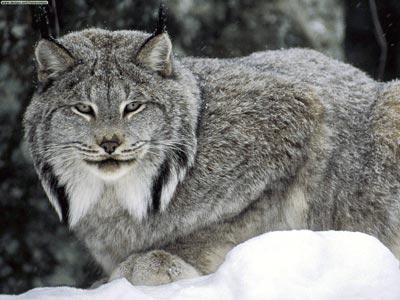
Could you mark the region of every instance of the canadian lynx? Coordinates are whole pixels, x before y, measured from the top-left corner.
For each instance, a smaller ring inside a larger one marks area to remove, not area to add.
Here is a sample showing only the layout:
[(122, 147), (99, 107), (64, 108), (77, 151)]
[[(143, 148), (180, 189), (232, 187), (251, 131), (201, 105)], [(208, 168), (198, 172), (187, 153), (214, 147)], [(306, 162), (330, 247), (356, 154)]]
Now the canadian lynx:
[(56, 40), (40, 40), (35, 50), (39, 86), (26, 112), (24, 120), (26, 135), (41, 182), (48, 197), (58, 214), (85, 244), (110, 279), (125, 277), (134, 284), (159, 284), (212, 272), (222, 263), (226, 254), (233, 246), (261, 233), (273, 230), (296, 229), (361, 231), (377, 237), (400, 258), (400, 147), (400, 82), (378, 83), (355, 68), (311, 50), (297, 49), (261, 52), (235, 59), (175, 58), (172, 52), (172, 43), (167, 33), (161, 27), (153, 34), (136, 31), (112, 31), (91, 29), (70, 33)]

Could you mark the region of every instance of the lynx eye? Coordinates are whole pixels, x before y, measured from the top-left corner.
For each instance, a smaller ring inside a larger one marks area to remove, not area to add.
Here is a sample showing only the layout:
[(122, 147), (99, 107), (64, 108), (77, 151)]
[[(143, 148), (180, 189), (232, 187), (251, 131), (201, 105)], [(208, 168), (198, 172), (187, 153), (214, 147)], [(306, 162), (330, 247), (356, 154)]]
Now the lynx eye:
[(91, 120), (89, 119), (95, 117), (95, 113), (93, 107), (90, 105), (81, 103), (73, 106), (72, 109), (75, 113), (84, 117), (86, 118), (84, 119)]
[(89, 105), (83, 104), (79, 104), (74, 107), (80, 112), (80, 113), (94, 115), (94, 112), (91, 106)]
[(145, 104), (138, 102), (131, 102), (127, 104), (124, 109), (123, 114), (124, 117), (128, 115), (132, 115), (139, 112), (145, 108)]

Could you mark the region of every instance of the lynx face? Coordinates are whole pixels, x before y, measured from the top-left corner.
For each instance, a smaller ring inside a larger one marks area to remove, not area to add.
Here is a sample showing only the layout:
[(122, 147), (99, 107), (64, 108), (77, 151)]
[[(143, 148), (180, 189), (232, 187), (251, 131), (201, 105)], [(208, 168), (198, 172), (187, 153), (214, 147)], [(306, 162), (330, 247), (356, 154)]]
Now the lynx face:
[(171, 43), (166, 33), (150, 36), (140, 32), (115, 32), (93, 29), (67, 35), (57, 41), (41, 40), (35, 50), (39, 87), (25, 115), (25, 128), (35, 165), (47, 195), (61, 217), (66, 218), (68, 213), (71, 226), (80, 220), (94, 203), (100, 199), (107, 189), (111, 189), (130, 213), (140, 219), (144, 217), (149, 207), (165, 209), (172, 197), (177, 185), (184, 177), (187, 169), (193, 162), (196, 149), (197, 95), (193, 95), (186, 86), (194, 86), (195, 82), (178, 63), (172, 61)]
[(144, 161), (150, 161), (155, 164), (160, 164), (164, 157), (167, 150), (180, 142), (173, 138), (179, 135), (176, 129), (170, 126), (167, 107), (163, 101), (150, 96), (146, 89), (146, 84), (141, 86), (118, 78), (103, 78), (95, 75), (80, 82), (69, 91), (67, 97), (62, 97), (59, 106), (54, 112), (50, 120), (49, 133), (51, 137), (51, 143), (68, 146), (59, 148), (57, 152), (65, 154), (65, 160), (61, 164), (66, 164), (67, 160), (79, 162), (83, 168), (87, 169), (100, 178), (107, 180), (116, 180)]

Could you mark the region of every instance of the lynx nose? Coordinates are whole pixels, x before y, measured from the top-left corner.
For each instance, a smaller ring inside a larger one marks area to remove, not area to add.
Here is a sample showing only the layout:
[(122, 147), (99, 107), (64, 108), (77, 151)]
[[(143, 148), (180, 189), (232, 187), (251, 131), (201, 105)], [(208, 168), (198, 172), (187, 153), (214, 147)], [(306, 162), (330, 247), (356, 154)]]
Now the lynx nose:
[(100, 142), (100, 147), (102, 147), (108, 154), (112, 154), (118, 147), (121, 143), (120, 139), (115, 135), (112, 135), (114, 136), (110, 139), (105, 138), (107, 137), (103, 137), (103, 139), (101, 143)]

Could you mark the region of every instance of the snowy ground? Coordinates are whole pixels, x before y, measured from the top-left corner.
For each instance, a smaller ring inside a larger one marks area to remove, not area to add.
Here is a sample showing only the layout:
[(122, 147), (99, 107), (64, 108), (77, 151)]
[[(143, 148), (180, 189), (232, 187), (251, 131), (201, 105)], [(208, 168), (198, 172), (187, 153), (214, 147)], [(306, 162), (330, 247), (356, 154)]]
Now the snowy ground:
[(0, 296), (0, 300), (61, 300), (65, 299), (94, 300), (113, 300), (196, 299), (247, 300), (251, 299), (286, 300), (340, 300), (400, 300), (400, 274), (399, 261), (375, 238), (361, 233), (339, 232), (284, 231), (268, 233), (250, 240), (236, 247), (229, 253), (225, 262), (216, 273), (195, 279), (185, 280), (161, 286), (147, 287), (130, 285), (125, 279), (119, 279), (93, 290), (81, 290), (69, 287), (49, 288), (38, 288), (18, 296)]

